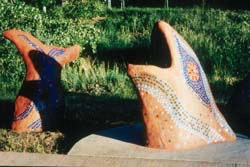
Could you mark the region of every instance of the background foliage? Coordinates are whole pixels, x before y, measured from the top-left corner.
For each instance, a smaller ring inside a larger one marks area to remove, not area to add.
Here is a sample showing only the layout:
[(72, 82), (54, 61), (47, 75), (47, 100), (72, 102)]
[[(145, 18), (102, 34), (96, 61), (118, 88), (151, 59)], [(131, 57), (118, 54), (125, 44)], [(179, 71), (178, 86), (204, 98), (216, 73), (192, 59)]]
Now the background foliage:
[[(89, 131), (89, 126), (103, 128), (125, 123), (138, 120), (137, 114), (139, 105), (136, 100), (136, 93), (132, 84), (126, 73), (127, 63), (141, 64), (150, 64), (150, 59), (154, 56), (150, 48), (150, 38), (152, 29), (156, 21), (160, 19), (169, 22), (188, 42), (197, 54), (206, 73), (218, 103), (226, 104), (232, 93), (232, 87), (249, 73), (250, 61), (250, 12), (246, 10), (238, 10), (232, 11), (201, 7), (183, 8), (178, 7), (166, 9), (162, 8), (149, 8), (127, 7), (124, 11), (116, 8), (109, 10), (103, 2), (96, 0), (91, 1), (83, 0), (66, 1), (62, 4), (54, 0), (33, 3), (27, 0), (3, 0), (0, 4), (0, 34), (7, 29), (15, 28), (29, 32), (46, 44), (67, 47), (74, 44), (79, 44), (83, 49), (80, 58), (66, 66), (62, 72), (62, 81), (66, 94), (66, 113), (65, 118), (68, 123), (70, 133), (72, 128), (79, 127), (78, 135), (82, 129)], [(16, 47), (2, 36), (0, 38), (0, 105), (8, 101), (12, 103), (23, 81), (25, 73), (25, 67)], [(42, 133), (40, 137), (50, 138), (52, 143), (48, 144), (48, 148), (42, 148), (47, 146), (38, 140), (34, 147), (25, 144), (28, 134), (22, 136), (24, 143), (16, 143), (16, 141), (22, 141), (17, 134), (2, 129), (1, 136), (7, 136), (0, 139), (0, 150), (11, 150), (54, 153), (63, 152), (61, 148), (58, 152), (58, 145), (54, 142), (59, 139), (65, 141), (61, 134), (51, 135)], [(42, 8), (45, 5), (47, 9), (45, 13)], [(70, 137), (71, 144), (76, 140)], [(0, 107), (1, 115), (4, 109)], [(65, 133), (66, 137), (73, 135)]]
[[(151, 31), (155, 22), (160, 19), (167, 21), (175, 28), (179, 31), (190, 44), (198, 55), (211, 83), (220, 87), (222, 92), (227, 92), (228, 85), (232, 85), (236, 81), (243, 78), (249, 71), (250, 35), (250, 20), (249, 11), (224, 11), (217, 9), (202, 9), (198, 7), (185, 9), (181, 8), (172, 8), (168, 9), (154, 8), (128, 8), (124, 11), (118, 9), (108, 10), (105, 4), (99, 1), (74, 1), (58, 5), (56, 1), (51, 0), (42, 4), (34, 4), (27, 1), (17, 1), (13, 3), (6, 1), (0, 4), (0, 33), (7, 29), (14, 28), (21, 29), (29, 32), (48, 45), (57, 45), (65, 47), (75, 44), (79, 44), (84, 50), (81, 54), (90, 56), (98, 63), (105, 63), (99, 67), (102, 68), (107, 67), (107, 61), (114, 58), (118, 59), (122, 57), (122, 61), (117, 62), (116, 66), (121, 67), (117, 75), (122, 75), (123, 79), (109, 82), (110, 86), (105, 85), (103, 89), (107, 87), (113, 87), (114, 82), (118, 85), (119, 82), (123, 83), (128, 86), (124, 89), (132, 93), (131, 85), (126, 75), (126, 63), (131, 62), (126, 58), (132, 55), (134, 60), (147, 61), (151, 53), (147, 52), (143, 53), (139, 48), (146, 48), (150, 49), (150, 37)], [(7, 40), (0, 36), (0, 67), (0, 82), (1, 98), (11, 95), (14, 96), (19, 88), (24, 75), (24, 66), (20, 57), (17, 52), (16, 48)], [(87, 79), (81, 64), (84, 60), (78, 60), (66, 67), (63, 73), (64, 83), (66, 90), (76, 90), (86, 92), (86, 83), (82, 80), (86, 80), (91, 84), (104, 85), (102, 79)], [(50, 7), (45, 14), (40, 6), (46, 4)], [(110, 63), (109, 68), (105, 70), (109, 76), (108, 71), (113, 70)], [(96, 60), (98, 56), (104, 58), (102, 61)], [(75, 73), (66, 72), (71, 69), (75, 69)], [(123, 92), (117, 92), (117, 96), (123, 96)], [(108, 94), (112, 95), (114, 93), (108, 90)], [(78, 73), (79, 69), (80, 67), (83, 73)], [(135, 61), (132, 63), (139, 63)]]

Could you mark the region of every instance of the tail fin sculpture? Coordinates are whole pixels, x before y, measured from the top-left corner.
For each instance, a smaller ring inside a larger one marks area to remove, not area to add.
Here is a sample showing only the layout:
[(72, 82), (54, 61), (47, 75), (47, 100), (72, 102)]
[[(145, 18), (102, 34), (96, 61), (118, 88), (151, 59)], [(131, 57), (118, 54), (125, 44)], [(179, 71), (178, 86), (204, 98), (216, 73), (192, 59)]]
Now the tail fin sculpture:
[(77, 44), (68, 48), (63, 48), (55, 46), (47, 46), (45, 45), (29, 33), (19, 30), (15, 29), (11, 29), (3, 32), (3, 36), (5, 37), (13, 43), (14, 43), (24, 61), (26, 69), (26, 74), (25, 79), (17, 97), (15, 102), (15, 106), (14, 119), (12, 125), (12, 129), (19, 132), (41, 131), (45, 129), (50, 129), (55, 125), (57, 115), (63, 114), (58, 111), (61, 105), (62, 101), (62, 92), (60, 80), (61, 69), (65, 64), (70, 62), (74, 60), (79, 56), (80, 52), (80, 48)]

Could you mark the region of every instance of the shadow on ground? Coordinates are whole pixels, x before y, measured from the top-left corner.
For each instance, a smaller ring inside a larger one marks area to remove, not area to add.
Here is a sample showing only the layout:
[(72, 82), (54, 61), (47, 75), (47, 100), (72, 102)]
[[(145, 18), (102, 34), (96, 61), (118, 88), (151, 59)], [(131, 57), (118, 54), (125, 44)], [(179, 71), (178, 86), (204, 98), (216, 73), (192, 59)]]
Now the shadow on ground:
[[(140, 114), (139, 109), (140, 105), (137, 100), (122, 99), (113, 97), (96, 97), (85, 94), (67, 93), (65, 95), (65, 110), (64, 117), (61, 123), (62, 127), (58, 130), (64, 134), (63, 140), (58, 141), (58, 153), (67, 153), (72, 146), (79, 140), (84, 137), (93, 133), (107, 129), (119, 126), (132, 124), (140, 121)], [(14, 101), (8, 100), (2, 100), (0, 103), (0, 129), (10, 129), (13, 117), (14, 107)]]
[(95, 134), (106, 137), (118, 140), (125, 142), (134, 144), (144, 146), (146, 145), (146, 141), (144, 128), (142, 124), (140, 123), (137, 124), (129, 125), (119, 127), (106, 130), (96, 133)]
[[(127, 126), (141, 122), (140, 107), (140, 102), (135, 99), (122, 99), (117, 97), (113, 97), (91, 96), (87, 94), (79, 93), (74, 93), (67, 92), (65, 95), (65, 111), (63, 120), (59, 123), (63, 125), (62, 126), (58, 133), (62, 133), (64, 137), (60, 140), (56, 141), (57, 149), (56, 153), (60, 153), (65, 154), (70, 150), (75, 143), (84, 137), (93, 133), (104, 131), (101, 135), (112, 138), (127, 142), (139, 141), (134, 144), (142, 143), (143, 137), (141, 133), (139, 138), (138, 135), (136, 141), (133, 137), (127, 138), (123, 138), (115, 133), (107, 133), (103, 130), (122, 126), (126, 125)], [(235, 110), (233, 111), (227, 105), (223, 104), (219, 104), (218, 106), (220, 110), (223, 114), (228, 122), (235, 132), (247, 135), (249, 135), (248, 125), (249, 119), (245, 118), (241, 118), (240, 115), (234, 113), (240, 113)], [(0, 100), (0, 129), (10, 129), (13, 117), (14, 107), (14, 100)], [(139, 130), (134, 129), (136, 134)], [(35, 133), (34, 137), (38, 135)]]
[(63, 144), (64, 149), (63, 152), (67, 152), (77, 141), (86, 136), (92, 133), (107, 129), (124, 125), (133, 124), (141, 121), (140, 111), (140, 105), (138, 100), (124, 99), (113, 97), (90, 96), (86, 94), (66, 93), (65, 99), (66, 107), (65, 112), (64, 123), (62, 131), (65, 136), (64, 143), (67, 143), (66, 146)]
[[(97, 97), (79, 93), (65, 93), (65, 110), (64, 117), (62, 121), (57, 123), (63, 126), (58, 130), (63, 133), (64, 137), (63, 140), (59, 140), (57, 144), (58, 153), (67, 153), (72, 146), (79, 140), (84, 137), (93, 133), (107, 129), (124, 125), (134, 124), (135, 123), (140, 122), (141, 119), (139, 110), (140, 106), (138, 100), (124, 99), (113, 97)], [(14, 107), (14, 101), (9, 100), (0, 101), (0, 129), (10, 129), (13, 117)]]
[(13, 120), (14, 105), (14, 101), (12, 100), (0, 100), (0, 128), (6, 129), (10, 129), (12, 120)]

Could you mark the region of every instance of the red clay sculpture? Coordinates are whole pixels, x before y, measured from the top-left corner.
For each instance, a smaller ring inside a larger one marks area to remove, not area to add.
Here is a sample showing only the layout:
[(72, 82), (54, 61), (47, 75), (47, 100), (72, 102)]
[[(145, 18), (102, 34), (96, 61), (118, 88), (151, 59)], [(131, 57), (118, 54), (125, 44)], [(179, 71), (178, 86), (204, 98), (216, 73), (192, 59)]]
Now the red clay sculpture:
[(63, 48), (55, 46), (47, 46), (42, 43), (34, 37), (29, 33), (20, 30), (13, 29), (3, 32), (4, 37), (5, 37), (13, 43), (14, 43), (22, 57), (25, 64), (26, 70), (26, 74), (25, 79), (21, 88), (18, 94), (15, 102), (15, 106), (14, 119), (12, 125), (12, 129), (18, 132), (39, 132), (45, 130), (50, 130), (55, 128), (57, 123), (57, 118), (61, 116), (58, 116), (64, 114), (60, 112), (60, 108), (63, 104), (62, 99), (62, 90), (60, 80), (61, 69), (65, 64), (70, 62), (74, 60), (79, 56), (80, 52), (80, 47), (77, 45), (67, 48)]
[(170, 150), (176, 150), (189, 149), (214, 143), (232, 141), (236, 140), (236, 136), (220, 112), (212, 95), (208, 81), (200, 63), (195, 53), (185, 40), (166, 22), (160, 21), (156, 23), (152, 36), (152, 41), (158, 41), (158, 54), (164, 54), (159, 56), (165, 59), (157, 62), (164, 62), (169, 59), (167, 54), (161, 49), (165, 48), (169, 48), (171, 62), (169, 67), (163, 64), (163, 68), (152, 65), (134, 65), (130, 64), (128, 67), (128, 73), (138, 90), (139, 96), (142, 102), (142, 111), (144, 123), (146, 131), (147, 145), (154, 148), (160, 148)]

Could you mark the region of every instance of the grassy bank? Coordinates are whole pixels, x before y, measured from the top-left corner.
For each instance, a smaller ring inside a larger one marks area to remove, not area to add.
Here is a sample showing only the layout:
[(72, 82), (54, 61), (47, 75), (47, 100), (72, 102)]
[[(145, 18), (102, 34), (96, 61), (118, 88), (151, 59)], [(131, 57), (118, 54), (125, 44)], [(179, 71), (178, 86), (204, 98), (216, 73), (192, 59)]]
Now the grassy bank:
[[(17, 28), (31, 33), (45, 43), (49, 45), (59, 45), (65, 47), (74, 44), (78, 44), (83, 48), (82, 59), (68, 65), (63, 72), (63, 80), (66, 91), (74, 90), (90, 93), (97, 93), (93, 91), (88, 92), (87, 85), (100, 85), (107, 88), (101, 88), (105, 94), (123, 96), (124, 92), (120, 92), (115, 89), (113, 85), (117, 85), (118, 81), (124, 85), (123, 90), (127, 90), (133, 99), (135, 95), (131, 93), (131, 85), (126, 75), (126, 63), (150, 63), (150, 58), (154, 57), (150, 50), (150, 37), (153, 26), (156, 21), (160, 19), (169, 22), (176, 30), (180, 32), (193, 48), (199, 57), (211, 84), (216, 90), (219, 84), (221, 92), (228, 92), (229, 86), (233, 85), (235, 81), (242, 79), (249, 71), (250, 33), (250, 18), (249, 11), (224, 11), (212, 9), (208, 9), (194, 8), (190, 9), (174, 8), (167, 9), (153, 8), (128, 8), (124, 11), (116, 9), (109, 11), (102, 3), (69, 3), (62, 6), (55, 6), (51, 8), (45, 13), (39, 9), (24, 3), (19, 3), (13, 4), (5, 2), (0, 5), (1, 12), (0, 17), (1, 21), (0, 32), (12, 28)], [(0, 59), (0, 79), (1, 98), (13, 98), (16, 94), (21, 84), (25, 72), (23, 63), (15, 47), (8, 41), (1, 36)], [(90, 56), (95, 64), (93, 71), (99, 70), (106, 71), (93, 79), (89, 79), (83, 68), (80, 73), (76, 73), (84, 61), (91, 63), (89, 60), (83, 60), (86, 55)], [(125, 92), (124, 97), (128, 98)], [(70, 75), (73, 71), (74, 75)]]

